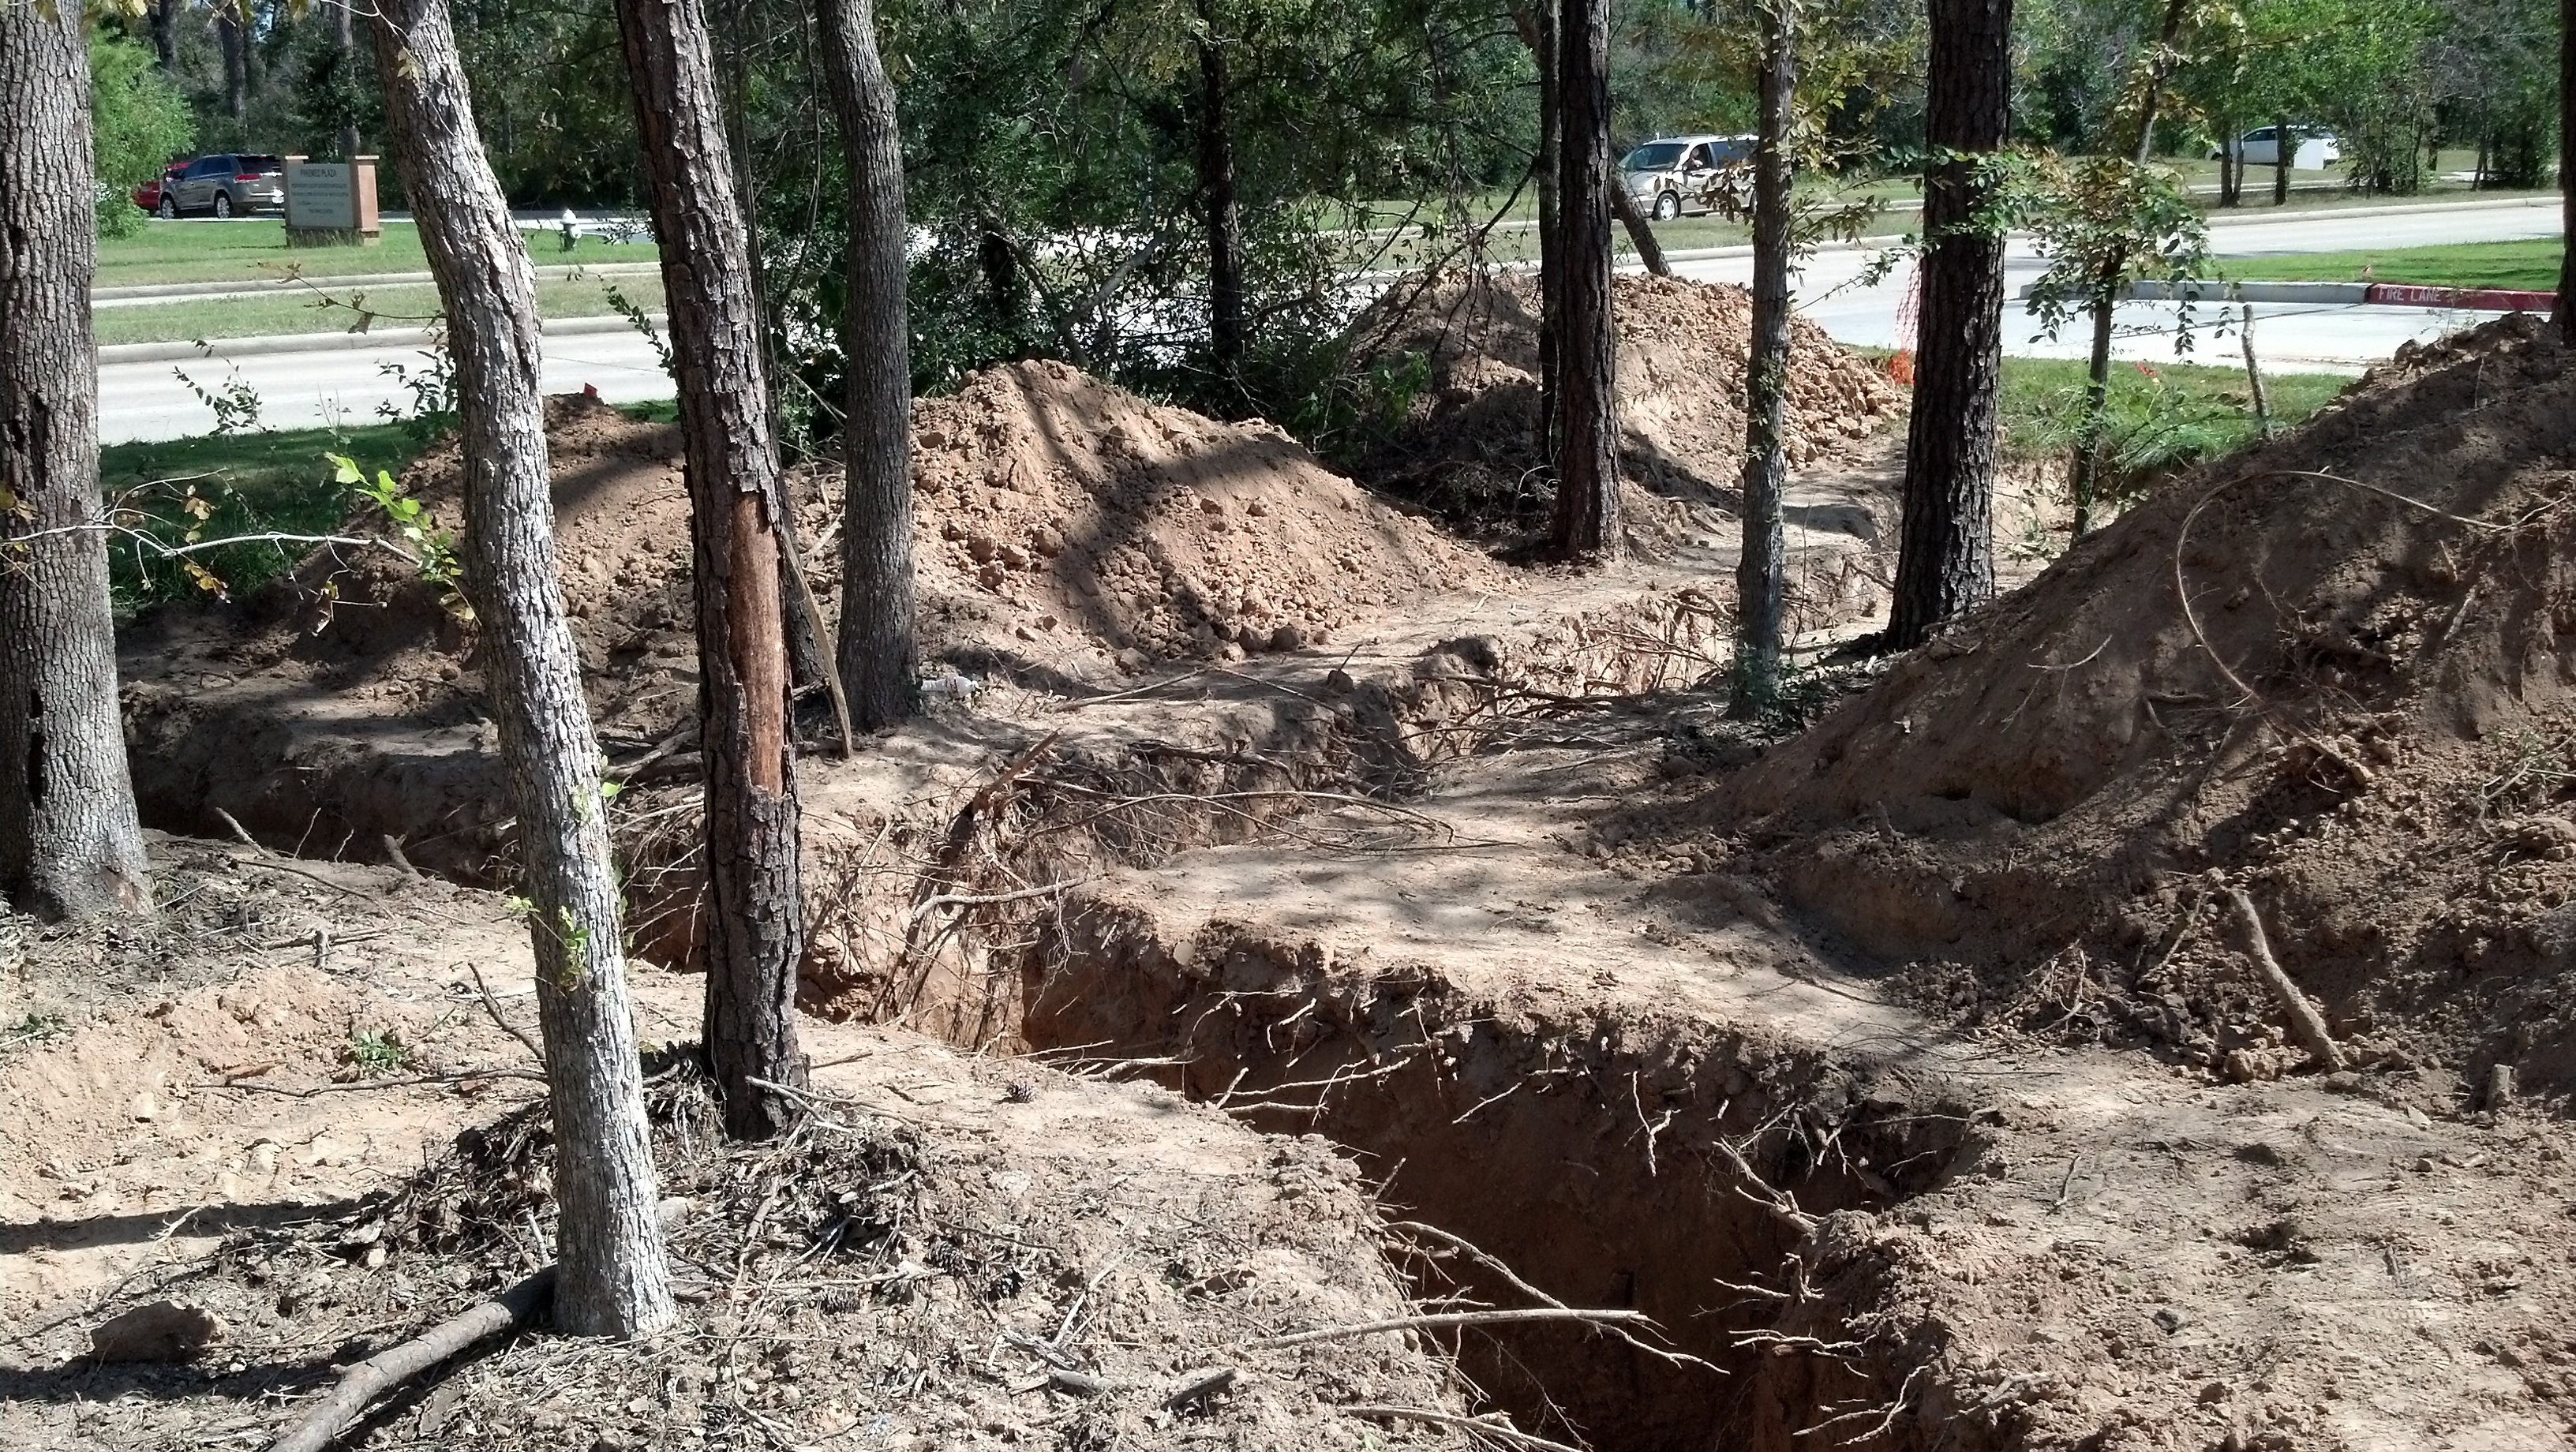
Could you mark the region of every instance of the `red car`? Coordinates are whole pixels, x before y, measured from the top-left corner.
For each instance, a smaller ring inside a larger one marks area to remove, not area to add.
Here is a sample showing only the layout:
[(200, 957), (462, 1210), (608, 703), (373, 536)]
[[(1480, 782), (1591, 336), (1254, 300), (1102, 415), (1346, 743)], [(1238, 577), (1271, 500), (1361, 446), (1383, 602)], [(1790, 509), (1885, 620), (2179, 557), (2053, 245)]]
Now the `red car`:
[(131, 195), (133, 201), (140, 208), (148, 212), (155, 212), (159, 210), (164, 184), (186, 169), (188, 162), (171, 162), (165, 169), (163, 177), (146, 183), (136, 188)]

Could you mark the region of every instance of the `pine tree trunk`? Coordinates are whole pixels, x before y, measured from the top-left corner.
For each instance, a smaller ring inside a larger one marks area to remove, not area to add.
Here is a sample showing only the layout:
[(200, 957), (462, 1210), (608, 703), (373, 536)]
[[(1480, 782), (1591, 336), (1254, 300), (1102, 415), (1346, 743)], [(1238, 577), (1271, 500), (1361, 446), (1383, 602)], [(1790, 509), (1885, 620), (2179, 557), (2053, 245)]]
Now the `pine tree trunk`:
[(645, 1337), (675, 1319), (622, 945), (624, 938), (596, 744), (559, 583), (543, 405), (534, 274), (474, 126), (467, 81), (444, 0), (379, 0), (372, 23), (398, 165), (448, 321), (466, 468), (462, 557), (521, 848), (557, 1152), (555, 1191), (560, 1211), (555, 1324), (577, 1334)]
[(89, 292), (96, 266), (87, 60), (79, 6), (0, 2), (0, 899), (43, 919), (152, 911), (151, 884), (131, 786), (121, 723), (105, 537), (99, 530), (97, 394)]
[[(2561, 0), (2562, 31), (2560, 65), (2559, 183), (2562, 196), (2562, 236), (2576, 240), (2576, 0)], [(2564, 247), (2553, 315), (2563, 341), (2576, 346), (2576, 244)]]
[[(912, 551), (914, 524), (909, 466), (911, 390), (904, 164), (893, 89), (880, 58), (870, 0), (816, 0), (826, 69), (846, 153), (852, 216), (846, 260), (845, 514), (843, 524), (843, 590), (838, 642), (839, 667), (856, 725), (873, 731), (908, 718), (916, 710), (918, 660)], [(1005, 242), (997, 259), (1013, 280), (996, 286), (998, 293), (1016, 287), (1015, 261)]]
[(152, 0), (149, 10), (149, 24), (158, 66), (166, 74), (175, 74), (178, 64), (176, 40), (176, 25), (180, 0)]
[(247, 40), (242, 8), (249, 0), (218, 0), (215, 23), (224, 69), (226, 115), (237, 121), (246, 118), (249, 84)]
[(2011, 0), (1932, 0), (1926, 138), (1935, 155), (1926, 170), (1924, 224), (1929, 250), (1924, 262), (1918, 355), (1901, 513), (1900, 550), (1889, 646), (1910, 649), (1993, 592), (1991, 523), (2004, 278), (2004, 237), (1980, 227), (1977, 216), (1986, 198), (1972, 171), (1975, 160), (2002, 147), (2009, 130)]
[(1609, 0), (1560, 0), (1557, 58), (1560, 121), (1558, 287), (1555, 301), (1561, 304), (1556, 405), (1557, 487), (1553, 541), (1560, 556), (1615, 558), (1620, 550), (1610, 233), (1614, 178), (1609, 145), (1610, 104), (1607, 80)]
[(737, 1138), (767, 1138), (796, 1117), (792, 1098), (749, 1081), (802, 1085), (806, 1063), (797, 1047), (794, 994), (802, 943), (797, 814), (777, 522), (784, 503), (766, 403), (761, 322), (751, 287), (749, 245), (728, 158), (706, 21), (699, 0), (618, 0), (617, 8), (662, 258), (690, 497), (700, 662), (708, 886), (705, 1048), (724, 1103), (726, 1131)]
[(1512, 18), (1535, 63), (1538, 78), (1539, 146), (1533, 166), (1536, 191), (1540, 312), (1537, 331), (1539, 382), (1537, 407), (1533, 421), (1532, 449), (1540, 458), (1553, 460), (1554, 414), (1558, 366), (1557, 330), (1561, 312), (1556, 291), (1561, 275), (1558, 166), (1562, 117), (1556, 64), (1557, 0), (1522, 0), (1511, 7)]
[(1197, 12), (1204, 31), (1196, 46), (1201, 79), (1199, 154), (1201, 193), (1208, 238), (1211, 358), (1221, 385), (1230, 395), (1239, 389), (1246, 342), (1246, 322), (1237, 174), (1230, 114), (1231, 85), (1215, 0), (1198, 0)]
[[(348, 104), (345, 98), (354, 94), (360, 85), (357, 71), (354, 8), (346, 3), (331, 7), (334, 42), (338, 53), (336, 74), (342, 99), (336, 104), (343, 109)], [(362, 147), (359, 133), (353, 121), (340, 127), (335, 143), (342, 163), (353, 162)]]
[(2295, 148), (2291, 141), (2289, 124), (2286, 118), (2275, 117), (2274, 126), (2275, 165), (2274, 170), (2273, 202), (2275, 206), (2285, 206), (2288, 201), (2290, 169), (2295, 157)]
[(1610, 193), (1613, 213), (1637, 252), (1640, 262), (1653, 276), (1670, 277), (1674, 274), (1647, 217), (1641, 212), (1623, 182), (1615, 177)]
[(1731, 713), (1746, 718), (1758, 716), (1778, 699), (1783, 644), (1784, 538), (1783, 501), (1787, 471), (1784, 443), (1785, 397), (1790, 359), (1791, 167), (1788, 151), (1795, 89), (1795, 0), (1769, 0), (1762, 10), (1763, 52), (1759, 89), (1759, 138), (1754, 158), (1752, 319), (1746, 378), (1746, 455), (1742, 473), (1742, 547), (1738, 567), (1737, 661)]

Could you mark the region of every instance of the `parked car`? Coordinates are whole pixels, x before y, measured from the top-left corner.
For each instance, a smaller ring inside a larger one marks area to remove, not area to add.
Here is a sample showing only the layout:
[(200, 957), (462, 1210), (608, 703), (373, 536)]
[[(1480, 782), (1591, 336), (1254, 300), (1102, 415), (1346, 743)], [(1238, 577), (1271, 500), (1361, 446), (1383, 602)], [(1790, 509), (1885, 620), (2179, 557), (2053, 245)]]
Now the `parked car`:
[(1752, 135), (1698, 135), (1652, 139), (1632, 150), (1622, 162), (1623, 180), (1633, 198), (1655, 220), (1671, 220), (1687, 213), (1740, 212), (1749, 207), (1751, 192), (1750, 162), (1758, 140)]
[[(2247, 132), (2224, 149), (2213, 147), (2209, 159), (2219, 159), (2232, 150), (2244, 166), (2275, 166), (2280, 163), (2276, 127), (2264, 126)], [(2298, 166), (2298, 152), (2308, 149), (2308, 143), (2320, 143), (2322, 147), (2322, 166), (2332, 166), (2340, 162), (2340, 141), (2332, 132), (2316, 127), (2295, 125), (2288, 128), (2292, 147), (2291, 165)]]
[(184, 162), (172, 162), (166, 168), (162, 177), (151, 180), (134, 189), (131, 195), (134, 204), (148, 212), (157, 212), (165, 185), (175, 179), (188, 165)]
[(220, 218), (260, 211), (284, 211), (283, 165), (277, 155), (225, 153), (199, 157), (163, 180), (155, 206), (156, 214), (169, 219), (193, 212), (206, 212)]

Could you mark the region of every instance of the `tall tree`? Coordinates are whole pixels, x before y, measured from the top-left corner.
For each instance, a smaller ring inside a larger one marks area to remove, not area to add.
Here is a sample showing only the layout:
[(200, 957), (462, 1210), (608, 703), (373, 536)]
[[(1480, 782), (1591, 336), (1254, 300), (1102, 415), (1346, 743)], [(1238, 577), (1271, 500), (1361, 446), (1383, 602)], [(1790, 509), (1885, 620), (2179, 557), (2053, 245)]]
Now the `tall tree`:
[(224, 76), (224, 114), (236, 121), (244, 120), (248, 112), (250, 48), (246, 21), (248, 0), (215, 0), (213, 23), (220, 47)]
[[(2559, 184), (2562, 195), (2562, 238), (2576, 239), (2576, 0), (2561, 0), (2561, 27), (2559, 81)], [(2564, 246), (2553, 317), (2564, 341), (2576, 346), (2576, 245)]]
[(97, 394), (89, 297), (96, 255), (89, 75), (82, 6), (0, 0), (0, 897), (45, 919), (152, 910), (151, 889), (121, 729), (105, 535), (99, 530)]
[(178, 54), (176, 36), (176, 23), (181, 0), (151, 0), (148, 11), (148, 22), (158, 65), (164, 73), (175, 74), (178, 67)]
[(909, 472), (911, 379), (905, 174), (894, 92), (880, 57), (870, 0), (816, 0), (832, 101), (843, 138), (851, 216), (847, 245), (843, 337), (845, 359), (843, 582), (836, 658), (855, 724), (870, 731), (905, 719), (916, 709), (918, 656), (912, 552), (913, 504)]
[(1992, 164), (2009, 131), (2011, 83), (2011, 0), (1930, 0), (1926, 128), (1929, 151), (1924, 180), (1922, 292), (1918, 357), (1901, 509), (1900, 550), (1888, 644), (1898, 650), (1912, 648), (1994, 591), (1991, 525), (2004, 277), (2004, 234), (1991, 206), (1996, 188)]
[(533, 271), (476, 131), (471, 96), (444, 0), (378, 0), (371, 23), (398, 165), (448, 322), (465, 461), (463, 562), (519, 836), (557, 1157), (554, 1185), (560, 1212), (554, 1322), (573, 1333), (639, 1337), (665, 1328), (676, 1316), (661, 1233), (634, 1022), (625, 976), (619, 885), (612, 862), (598, 752), (558, 578)]
[(1557, 332), (1555, 548), (1562, 555), (1613, 558), (1620, 552), (1612, 267), (1609, 243), (1614, 176), (1609, 137), (1608, 0), (1560, 0), (1557, 57), (1559, 111), (1557, 288), (1551, 300), (1561, 311)]
[(730, 165), (706, 19), (700, 0), (618, 0), (617, 11), (661, 253), (691, 506), (705, 785), (707, 972), (705, 1045), (732, 1136), (761, 1139), (782, 1130), (796, 1115), (794, 1099), (767, 1084), (802, 1085), (806, 1070), (795, 1030), (794, 989), (802, 947), (797, 808), (780, 574), (779, 520), (785, 504), (767, 404), (761, 315), (752, 288), (749, 240)]
[(1790, 358), (1791, 140), (1796, 84), (1796, 0), (1766, 0), (1759, 6), (1763, 28), (1757, 148), (1753, 159), (1753, 312), (1746, 377), (1747, 400), (1746, 455), (1741, 475), (1742, 545), (1738, 568), (1737, 659), (1731, 711), (1738, 716), (1755, 716), (1777, 700), (1781, 669), (1785, 547), (1783, 505), (1787, 469), (1784, 445), (1785, 399)]
[(1200, 74), (1199, 173), (1207, 235), (1211, 353), (1220, 388), (1229, 393), (1239, 389), (1247, 333), (1242, 254), (1243, 245), (1231, 108), (1232, 85), (1227, 56), (1228, 38), (1222, 33), (1219, 0), (1198, 0), (1197, 60)]
[(1558, 357), (1558, 333), (1562, 309), (1557, 297), (1562, 277), (1561, 224), (1559, 213), (1559, 160), (1562, 116), (1557, 62), (1558, 0), (1516, 0), (1510, 11), (1517, 30), (1533, 59), (1537, 75), (1538, 147), (1534, 165), (1538, 232), (1540, 317), (1538, 323), (1539, 400), (1534, 419), (1533, 449), (1543, 458), (1553, 458)]

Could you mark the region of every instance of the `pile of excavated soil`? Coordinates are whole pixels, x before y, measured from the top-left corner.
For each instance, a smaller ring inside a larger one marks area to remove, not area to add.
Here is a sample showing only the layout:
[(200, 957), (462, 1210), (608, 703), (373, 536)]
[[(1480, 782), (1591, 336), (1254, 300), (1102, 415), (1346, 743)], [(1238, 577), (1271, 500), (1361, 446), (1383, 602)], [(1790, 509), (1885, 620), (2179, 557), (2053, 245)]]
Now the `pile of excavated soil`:
[(2410, 349), (2298, 430), (2180, 480), (1897, 667), (1889, 678), (1709, 797), (1702, 815), (1755, 851), (1789, 899), (1862, 952), (1909, 965), (1927, 998), (2112, 1042), (2143, 1042), (2237, 1079), (2298, 1067), (2221, 886), (2250, 891), (2283, 966), (2317, 1000), (2357, 1066), (2417, 1067), (2481, 1089), (2491, 1066), (2511, 1067), (2526, 1088), (2564, 1089), (2576, 1068), (2576, 608), (2576, 519), (2568, 460), (2576, 446), (2576, 374), (2536, 321), (2512, 317), (2428, 349)]
[[(1268, 1346), (1262, 1338), (1403, 1319), (1414, 1312), (1359, 1168), (1318, 1138), (1268, 1138), (1159, 1090), (959, 1054), (914, 1035), (805, 1023), (818, 1114), (782, 1140), (748, 1147), (715, 1143), (711, 1106), (686, 1067), (653, 1065), (656, 1152), (682, 1321), (637, 1346), (526, 1333), (492, 1342), (389, 1400), (334, 1446), (618, 1449), (996, 1446), (1291, 1449), (1455, 1445), (1438, 1423), (1364, 1414), (1369, 1406), (1463, 1416), (1462, 1389), (1439, 1351), (1394, 1331)], [(156, 838), (161, 921), (50, 930), (0, 913), (8, 1031), (0, 1036), (0, 1083), (26, 1131), (1, 1144), (0, 1445), (29, 1452), (266, 1445), (347, 1367), (513, 1284), (546, 1258), (558, 1232), (541, 1084), (494, 1014), (530, 1029), (528, 929), (499, 897), (356, 865), (275, 863), (226, 846)], [(637, 968), (638, 1025), (648, 1043), (695, 1035), (696, 979)], [(402, 1063), (352, 1064), (359, 1035), (399, 1046)]]
[[(1429, 379), (1400, 423), (1362, 458), (1354, 473), (1370, 485), (1421, 503), (1465, 534), (1507, 535), (1544, 521), (1550, 501), (1534, 432), (1539, 402), (1538, 304), (1535, 278), (1508, 274), (1396, 295), (1360, 324), (1361, 334), (1380, 355), (1416, 354), (1426, 360)], [(1733, 511), (1743, 459), (1745, 371), (1751, 323), (1750, 294), (1738, 287), (1623, 274), (1614, 281), (1621, 461), (1630, 535), (1641, 547), (1659, 547), (1686, 529), (1691, 506)], [(1846, 350), (1813, 324), (1793, 316), (1786, 452), (1792, 468), (1848, 463), (1874, 450), (1873, 437), (1904, 409), (1905, 395), (1876, 366)]]
[(916, 477), (921, 523), (918, 549), (929, 593), (951, 597), (960, 616), (997, 605), (1013, 625), (1082, 638), (1129, 661), (1303, 648), (1359, 621), (1442, 591), (1500, 586), (1501, 570), (1327, 470), (1301, 445), (1273, 426), (1227, 424), (1139, 398), (1060, 363), (1003, 366), (974, 375), (951, 397), (923, 400), (916, 412)]

